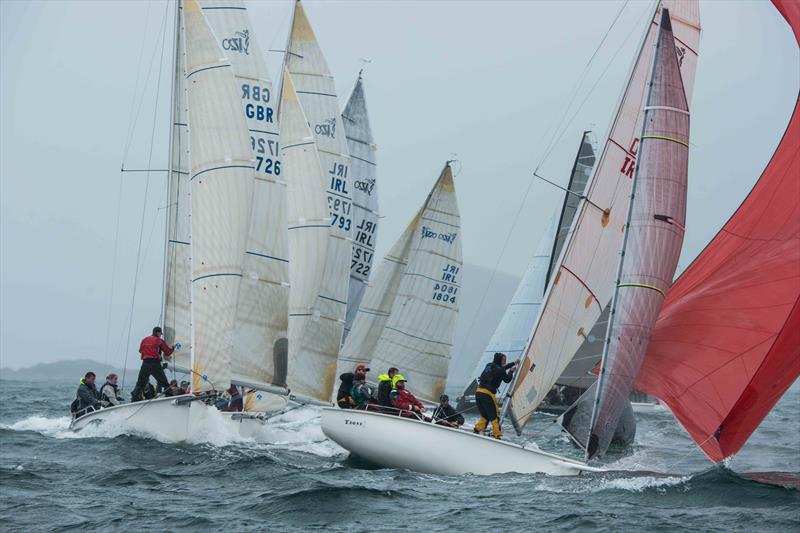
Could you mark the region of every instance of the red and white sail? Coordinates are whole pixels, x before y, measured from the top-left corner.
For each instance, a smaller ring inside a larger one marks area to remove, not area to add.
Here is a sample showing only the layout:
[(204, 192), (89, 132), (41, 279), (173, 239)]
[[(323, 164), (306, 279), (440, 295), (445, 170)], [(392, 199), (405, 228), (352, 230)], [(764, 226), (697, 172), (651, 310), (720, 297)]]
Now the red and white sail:
[(668, 9), (662, 9), (661, 18), (647, 100), (627, 224), (609, 322), (609, 327), (601, 365), (586, 454), (587, 459), (604, 454), (615, 432), (620, 414), (625, 406), (644, 357), (653, 327), (675, 273), (683, 242), (685, 226), (689, 142), (689, 110), (681, 78)]
[[(528, 346), (512, 396), (510, 411), (516, 430), (520, 431), (587, 337), (613, 293), (619, 251), (622, 245), (636, 159), (639, 151), (647, 84), (651, 72), (661, 8), (659, 4), (646, 32), (614, 119), (586, 192), (587, 199), (580, 204), (572, 229), (553, 270), (541, 313)], [(662, 2), (674, 16), (674, 43), (687, 96), (691, 94), (696, 64), (700, 30), (697, 0), (673, 0)]]

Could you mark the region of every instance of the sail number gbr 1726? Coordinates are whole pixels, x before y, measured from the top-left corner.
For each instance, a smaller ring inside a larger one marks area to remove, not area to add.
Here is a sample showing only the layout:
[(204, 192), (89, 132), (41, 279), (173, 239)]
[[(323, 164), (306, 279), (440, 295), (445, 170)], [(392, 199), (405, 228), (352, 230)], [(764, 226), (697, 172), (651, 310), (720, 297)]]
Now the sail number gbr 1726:
[(460, 271), (460, 266), (447, 263), (441, 271), (441, 281), (435, 283), (432, 300), (455, 304), (458, 287), (458, 283), (457, 276)]

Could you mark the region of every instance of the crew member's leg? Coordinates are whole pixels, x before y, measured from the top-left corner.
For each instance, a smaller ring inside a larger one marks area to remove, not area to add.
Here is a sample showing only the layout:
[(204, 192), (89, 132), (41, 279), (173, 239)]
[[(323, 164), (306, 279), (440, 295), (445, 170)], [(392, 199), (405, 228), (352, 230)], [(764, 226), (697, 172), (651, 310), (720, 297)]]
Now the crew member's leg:
[(150, 367), (146, 359), (142, 361), (136, 384), (132, 393), (132, 401), (138, 401), (142, 399), (142, 392), (149, 379), (150, 375)]
[(475, 396), (476, 405), (481, 416), (474, 427), (474, 433), (481, 433), (484, 431), (489, 420), (491, 401), (488, 395), (480, 391), (476, 391)]
[(492, 406), (490, 414), (491, 416), (490, 420), (492, 427), (492, 432), (493, 436), (497, 439), (502, 439), (502, 434), (500, 425), (499, 412), (499, 407), (497, 403), (496, 397), (493, 393), (490, 396), (492, 402)]
[(151, 375), (153, 375), (157, 382), (157, 392), (160, 393), (164, 390), (169, 389), (169, 382), (166, 376), (162, 365), (160, 360), (156, 359), (152, 359)]

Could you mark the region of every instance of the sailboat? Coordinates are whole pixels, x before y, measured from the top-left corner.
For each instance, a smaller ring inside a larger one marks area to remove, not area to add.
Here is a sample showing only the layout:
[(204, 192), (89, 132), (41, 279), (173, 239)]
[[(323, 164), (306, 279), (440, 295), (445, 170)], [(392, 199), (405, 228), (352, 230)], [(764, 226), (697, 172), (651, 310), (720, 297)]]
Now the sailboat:
[(614, 293), (617, 265), (626, 232), (628, 208), (643, 129), (647, 90), (652, 77), (657, 37), (660, 31), (662, 7), (668, 8), (672, 17), (673, 50), (677, 58), (687, 102), (689, 101), (695, 73), (700, 32), (698, 2), (666, 1), (657, 3), (644, 36), (608, 135), (562, 251), (555, 263), (541, 312), (526, 350), (526, 356), (515, 382), (510, 400), (503, 407), (519, 433), (590, 334)]
[[(418, 398), (435, 402), (444, 390), (460, 296), (461, 249), (460, 226), (451, 167), (447, 163), (423, 206), (386, 256), (367, 290), (340, 358), (340, 372), (348, 371), (361, 362), (377, 369), (399, 367)], [(380, 465), (448, 475), (470, 472), (484, 474), (502, 471), (544, 472), (556, 475), (574, 475), (583, 471), (600, 471), (595, 468), (551, 454), (464, 431), (399, 416), (371, 411), (322, 408), (322, 431), (331, 439), (358, 456)], [(496, 463), (475, 462), (475, 457), (487, 457), (497, 453), (497, 447), (501, 450)], [(396, 434), (404, 434), (409, 441), (403, 446), (396, 446)]]
[[(672, 26), (662, 4), (674, 7), (672, 2), (658, 2), (650, 19), (602, 153), (592, 175), (558, 259), (555, 263), (538, 318), (525, 348), (520, 370), (516, 373), (510, 395), (503, 407), (503, 418), (509, 413), (515, 428), (519, 433), (573, 357), (611, 297), (614, 287), (615, 259), (622, 248), (637, 153), (643, 130), (647, 88), (654, 79), (653, 72), (662, 72), (655, 64), (655, 45), (663, 25)], [(396, 417), (393, 421), (389, 415), (323, 409), (323, 429), (329, 437), (355, 453), (379, 464), (441, 474), (521, 472), (540, 472), (555, 475), (570, 475), (599, 470), (582, 462), (547, 454), (534, 447), (527, 448), (454, 429)], [(676, 36), (669, 43), (671, 56), (663, 52), (657, 61), (678, 61), (675, 47), (680, 41), (693, 50), (699, 37), (697, 2), (681, 2), (677, 4)], [(375, 439), (365, 440), (361, 428), (371, 427), (370, 434), (393, 434), (392, 427), (405, 423), (406, 442), (403, 447), (392, 447), (388, 439), (374, 447)], [(681, 64), (684, 83), (694, 79), (695, 54), (685, 53)], [(383, 431), (374, 431), (378, 425)]]
[(199, 418), (217, 410), (205, 405), (233, 383), (253, 389), (245, 404), (257, 420), (263, 412), (282, 409), (286, 401), (254, 391), (286, 391), (270, 383), (285, 347), (288, 281), (285, 202), (278, 155), (277, 128), (271, 85), (241, 1), (215, 2), (207, 7), (194, 0), (187, 0), (176, 6), (175, 73), (171, 127), (170, 200), (165, 259), (164, 317), (167, 342), (177, 345), (172, 369), (192, 375), (192, 395), (138, 402), (95, 411), (73, 421), (73, 430), (92, 423), (124, 421), (128, 426), (172, 440), (185, 440)]
[(373, 262), (378, 225), (378, 212), (377, 167), (375, 153), (377, 148), (374, 142), (367, 108), (362, 69), (359, 73), (355, 84), (342, 113), (342, 121), (351, 158), (351, 174), (353, 178), (353, 222), (354, 226), (352, 258), (350, 268), (350, 279), (347, 310), (342, 342), (344, 342), (351, 329), (368, 283)]
[(358, 364), (366, 364), (377, 369), (393, 366), (399, 367), (417, 396), (433, 403), (444, 391), (460, 301), (462, 257), (460, 220), (451, 166), (448, 161), (421, 208), (387, 255), (367, 290), (354, 322), (353, 330), (341, 350), (338, 373), (350, 372)]

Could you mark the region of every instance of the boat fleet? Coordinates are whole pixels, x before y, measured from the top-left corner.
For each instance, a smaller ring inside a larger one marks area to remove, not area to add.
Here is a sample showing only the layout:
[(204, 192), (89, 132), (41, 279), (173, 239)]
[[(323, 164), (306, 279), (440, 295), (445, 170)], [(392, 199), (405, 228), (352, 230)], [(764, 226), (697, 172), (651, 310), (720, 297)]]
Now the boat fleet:
[[(703, 451), (715, 462), (735, 454), (800, 372), (800, 274), (790, 268), (800, 262), (800, 220), (796, 197), (769, 195), (787, 184), (786, 176), (799, 172), (797, 160), (779, 156), (800, 134), (796, 112), (781, 145), (753, 191), (722, 231), (673, 285), (686, 226), (691, 104), (700, 47), (700, 14), (697, 0), (655, 1), (607, 133), (596, 141), (594, 132), (584, 133), (560, 204), (473, 375), (478, 376), (497, 351), (520, 361), (512, 382), (497, 391), (501, 420), (510, 420), (518, 435), (558, 388), (577, 390), (558, 422), (582, 452), (581, 461), (464, 430), (383, 411), (335, 408), (332, 402), (338, 376), (364, 364), (380, 371), (398, 366), (422, 401), (437, 402), (445, 387), (453, 353), (453, 337), (464, 290), (461, 224), (452, 160), (445, 163), (424, 202), (383, 259), (374, 259), (379, 226), (377, 161), (361, 72), (345, 105), (340, 108), (333, 77), (301, 1), (296, 1), (277, 91), (274, 87), (245, 7), (241, 0), (180, 0), (176, 2), (169, 164), (169, 209), (165, 240), (163, 323), (166, 343), (176, 346), (170, 369), (191, 375), (191, 394), (119, 405), (82, 415), (71, 422), (76, 431), (92, 424), (126, 424), (140, 432), (180, 442), (209, 427), (203, 420), (219, 416), (244, 436), (269, 430), (270, 418), (296, 405), (319, 406), (323, 433), (348, 451), (381, 466), (448, 475), (518, 472), (572, 475), (603, 470), (589, 462), (603, 456), (613, 441), (632, 442), (636, 421), (629, 398), (636, 389), (652, 395), (671, 411)], [(729, 304), (720, 296), (746, 290), (755, 264), (770, 260), (782, 290), (754, 292)], [(242, 413), (218, 413), (210, 399), (233, 384), (248, 391)], [(774, 4), (792, 25), (800, 19), (797, 5), (778, 0)], [(707, 328), (707, 309), (724, 308), (726, 323)], [(755, 328), (747, 317), (761, 305), (773, 310)], [(757, 213), (769, 209), (774, 214), (767, 230)], [(725, 261), (738, 252), (746, 247), (748, 261)], [(402, 447), (391, 445), (399, 431), (406, 436)]]

